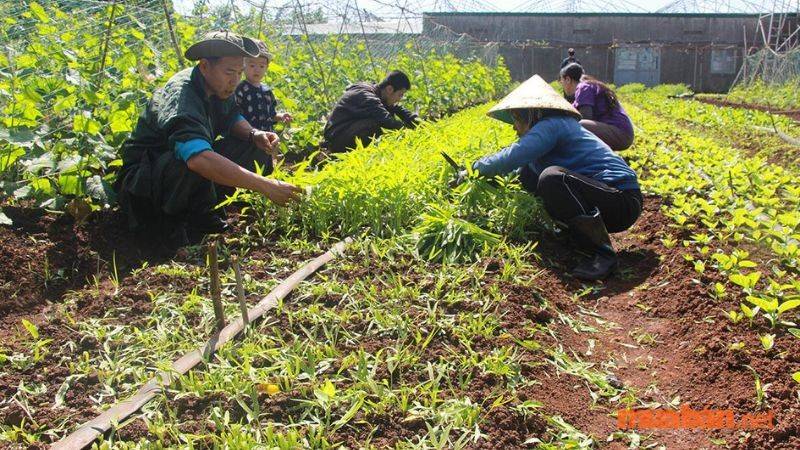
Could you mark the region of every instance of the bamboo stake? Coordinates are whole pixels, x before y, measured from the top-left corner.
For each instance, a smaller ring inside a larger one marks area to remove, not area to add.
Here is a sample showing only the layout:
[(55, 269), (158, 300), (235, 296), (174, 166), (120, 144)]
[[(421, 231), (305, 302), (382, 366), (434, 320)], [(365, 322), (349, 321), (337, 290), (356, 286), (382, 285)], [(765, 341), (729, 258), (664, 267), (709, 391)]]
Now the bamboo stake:
[(210, 268), (210, 289), (214, 309), (216, 328), (218, 332), (225, 327), (225, 320), (224, 311), (221, 299), (221, 292), (218, 262), (217, 247), (217, 240), (213, 239), (208, 245), (208, 256)]
[[(244, 329), (244, 322), (238, 319), (211, 337), (203, 346), (184, 355), (174, 362), (170, 372), (160, 372), (140, 389), (135, 395), (127, 400), (118, 402), (97, 417), (85, 423), (76, 431), (51, 446), (52, 450), (78, 450), (90, 445), (100, 435), (111, 429), (112, 424), (118, 424), (125, 420), (172, 383), (177, 377), (186, 373), (205, 359), (205, 360)], [(351, 237), (333, 246), (329, 251), (312, 260), (281, 283), (248, 312), (248, 317), (251, 322), (261, 317), (268, 311), (273, 308), (303, 281), (325, 264), (339, 256), (352, 241)]]
[(249, 324), (249, 320), (247, 314), (247, 307), (245, 299), (243, 283), (239, 261), (237, 256), (233, 255), (231, 259), (232, 264), (234, 269), (236, 282), (236, 293), (242, 317), (245, 327)]
[(258, 39), (262, 39), (261, 35), (264, 18), (267, 0), (264, 0), (262, 4), (261, 9), (258, 27), (258, 32), (257, 37)]
[(178, 40), (172, 25), (170, 10), (167, 0), (162, 0), (162, 5), (164, 10), (166, 21), (167, 26), (170, 36), (172, 44), (178, 60), (180, 66), (183, 67), (185, 66), (185, 62), (180, 47)]
[[(106, 62), (107, 54), (109, 43), (111, 37), (117, 6), (117, 0), (114, 0), (112, 4), (110, 15), (107, 27), (102, 50), (100, 65), (97, 75), (100, 76), (104, 70)], [(99, 82), (102, 83), (102, 77)]]

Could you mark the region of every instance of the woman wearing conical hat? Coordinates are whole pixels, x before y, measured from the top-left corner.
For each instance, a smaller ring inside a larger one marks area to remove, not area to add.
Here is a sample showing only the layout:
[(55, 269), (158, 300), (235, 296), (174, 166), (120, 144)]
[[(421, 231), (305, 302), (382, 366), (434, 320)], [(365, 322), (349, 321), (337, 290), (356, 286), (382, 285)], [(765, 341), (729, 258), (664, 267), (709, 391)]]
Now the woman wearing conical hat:
[(524, 188), (542, 198), (545, 207), (552, 218), (566, 225), (571, 233), (582, 246), (594, 256), (581, 264), (572, 272), (577, 278), (592, 280), (604, 279), (616, 268), (618, 261), (608, 233), (624, 231), (634, 224), (642, 211), (642, 196), (635, 172), (601, 140), (580, 125), (581, 115), (537, 74), (516, 89), (488, 112), (489, 116), (513, 125), (520, 139), (508, 147), (475, 162), (472, 167), (482, 176), (491, 177), (517, 171)]

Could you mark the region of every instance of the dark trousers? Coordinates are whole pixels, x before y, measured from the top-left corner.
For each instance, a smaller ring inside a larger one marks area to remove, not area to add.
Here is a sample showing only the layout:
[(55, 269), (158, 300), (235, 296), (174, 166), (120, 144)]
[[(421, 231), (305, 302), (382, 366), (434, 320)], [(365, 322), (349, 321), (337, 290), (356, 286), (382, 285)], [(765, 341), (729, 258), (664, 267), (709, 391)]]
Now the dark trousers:
[(588, 177), (570, 171), (562, 167), (552, 166), (545, 169), (538, 177), (526, 165), (519, 178), (525, 188), (541, 198), (547, 211), (553, 219), (564, 222), (580, 215), (588, 215), (595, 207), (599, 210), (608, 231), (612, 233), (624, 231), (633, 225), (641, 213), (643, 201), (640, 190), (620, 190)]
[(613, 150), (618, 151), (624, 150), (630, 147), (633, 143), (634, 139), (634, 135), (615, 126), (608, 124), (592, 120), (583, 119), (579, 122), (584, 128), (594, 134), (605, 143)]
[(338, 153), (345, 152), (355, 147), (357, 138), (359, 138), (365, 148), (375, 138), (381, 136), (382, 130), (377, 120), (371, 119), (361, 119), (350, 123), (338, 130), (328, 140), (328, 147), (331, 152)]
[[(223, 186), (219, 186), (190, 170), (184, 161), (177, 159), (172, 151), (162, 153), (151, 159), (151, 155), (144, 155), (142, 163), (126, 172), (125, 177), (120, 183), (119, 202), (122, 211), (127, 214), (130, 229), (140, 229), (151, 224), (157, 224), (165, 217), (178, 220), (197, 214), (208, 213), (220, 200), (220, 194), (232, 193), (233, 189)], [(255, 171), (257, 164), (264, 169), (264, 174), (272, 173), (272, 159), (269, 154), (244, 141), (232, 137), (216, 141), (212, 146), (216, 152), (248, 170)]]

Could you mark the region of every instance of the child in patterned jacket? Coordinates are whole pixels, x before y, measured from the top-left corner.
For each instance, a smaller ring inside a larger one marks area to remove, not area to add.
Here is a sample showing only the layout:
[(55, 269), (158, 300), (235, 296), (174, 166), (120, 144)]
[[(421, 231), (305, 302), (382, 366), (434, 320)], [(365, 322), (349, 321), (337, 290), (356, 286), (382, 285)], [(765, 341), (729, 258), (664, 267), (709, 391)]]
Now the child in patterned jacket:
[[(277, 100), (270, 87), (261, 83), (272, 59), (263, 41), (255, 40), (260, 51), (257, 58), (245, 58), (245, 79), (241, 81), (235, 92), (235, 97), (244, 117), (254, 128), (265, 131), (273, 132), (275, 124), (279, 122), (288, 123), (292, 122), (292, 117), (288, 112), (277, 113)], [(265, 174), (270, 174), (273, 170), (274, 162), (264, 169)]]

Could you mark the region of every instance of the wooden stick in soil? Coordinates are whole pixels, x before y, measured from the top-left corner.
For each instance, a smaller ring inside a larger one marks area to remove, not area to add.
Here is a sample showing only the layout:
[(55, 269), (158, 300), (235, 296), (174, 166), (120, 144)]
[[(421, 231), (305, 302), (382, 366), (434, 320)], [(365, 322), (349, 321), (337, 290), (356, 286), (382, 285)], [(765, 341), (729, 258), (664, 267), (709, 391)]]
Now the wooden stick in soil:
[(245, 327), (249, 324), (249, 321), (247, 313), (247, 307), (245, 299), (243, 283), (239, 261), (237, 256), (233, 255), (231, 259), (235, 274), (236, 288), (236, 292), (237, 298)]
[[(210, 338), (203, 346), (184, 355), (173, 363), (170, 372), (160, 372), (140, 389), (133, 397), (115, 404), (96, 418), (85, 423), (76, 431), (52, 445), (51, 450), (78, 450), (90, 445), (102, 434), (110, 430), (113, 424), (121, 423), (167, 387), (179, 376), (183, 375), (204, 360), (208, 360), (210, 356), (244, 329), (243, 319), (238, 319)], [(339, 256), (352, 241), (351, 237), (333, 246), (329, 251), (312, 260), (281, 283), (248, 312), (248, 321), (252, 322), (261, 317), (268, 311), (273, 308), (303, 281), (325, 264)]]
[[(119, 0), (114, 0), (112, 4), (110, 15), (107, 26), (102, 49), (100, 65), (97, 74), (98, 78), (102, 76), (102, 72), (104, 71), (106, 62), (109, 43), (111, 37), (117, 6), (117, 1)], [(98, 91), (102, 82), (102, 77), (98, 85)]]
[(217, 249), (217, 240), (213, 239), (208, 245), (208, 254), (210, 269), (210, 287), (215, 316), (216, 330), (219, 331), (225, 327), (225, 321), (224, 310), (222, 305)]

